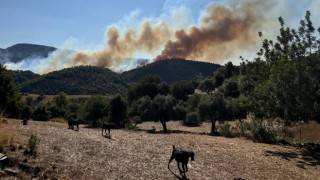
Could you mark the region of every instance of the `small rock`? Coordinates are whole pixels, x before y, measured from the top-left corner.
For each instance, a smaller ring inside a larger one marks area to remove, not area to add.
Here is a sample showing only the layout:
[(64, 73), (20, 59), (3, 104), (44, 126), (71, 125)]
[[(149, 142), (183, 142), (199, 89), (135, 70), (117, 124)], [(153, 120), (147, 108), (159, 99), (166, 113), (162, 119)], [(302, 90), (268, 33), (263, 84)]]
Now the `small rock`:
[(5, 175), (5, 172), (1, 170), (0, 171), (0, 175)]
[(4, 169), (5, 172), (9, 174), (16, 175), (20, 172), (17, 170), (6, 168), (8, 169)]

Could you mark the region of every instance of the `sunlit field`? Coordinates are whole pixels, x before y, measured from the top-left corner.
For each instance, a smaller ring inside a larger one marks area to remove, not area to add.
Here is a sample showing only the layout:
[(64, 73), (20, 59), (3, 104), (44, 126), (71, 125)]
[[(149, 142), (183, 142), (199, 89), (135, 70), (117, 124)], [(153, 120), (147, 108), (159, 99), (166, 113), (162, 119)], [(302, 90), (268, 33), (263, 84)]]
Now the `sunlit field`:
[[(195, 160), (189, 163), (189, 170), (185, 175), (190, 179), (231, 179), (235, 178), (252, 179), (317, 179), (320, 168), (318, 155), (308, 153), (306, 149), (290, 146), (262, 144), (253, 142), (244, 138), (233, 138), (215, 137), (206, 135), (211, 125), (206, 123), (198, 127), (186, 127), (177, 122), (168, 122), (168, 128), (172, 133), (163, 134), (159, 123), (148, 122), (138, 125), (138, 130), (133, 131), (118, 129), (111, 131), (111, 139), (102, 136), (100, 129), (87, 128), (81, 124), (79, 131), (68, 130), (67, 123), (30, 121), (26, 127), (15, 120), (9, 120), (9, 125), (15, 136), (15, 141), (21, 144), (22, 148), (18, 148), (13, 151), (8, 147), (5, 148), (6, 154), (10, 157), (12, 168), (20, 172), (15, 176), (1, 175), (1, 177), (26, 179), (32, 177), (51, 179), (165, 179), (177, 179), (180, 175), (176, 163), (172, 162), (170, 166), (171, 172), (167, 167), (173, 145), (195, 152)], [(32, 133), (37, 135), (40, 140), (36, 156), (27, 155), (24, 152)], [(147, 133), (152, 127), (156, 129), (155, 133)]]

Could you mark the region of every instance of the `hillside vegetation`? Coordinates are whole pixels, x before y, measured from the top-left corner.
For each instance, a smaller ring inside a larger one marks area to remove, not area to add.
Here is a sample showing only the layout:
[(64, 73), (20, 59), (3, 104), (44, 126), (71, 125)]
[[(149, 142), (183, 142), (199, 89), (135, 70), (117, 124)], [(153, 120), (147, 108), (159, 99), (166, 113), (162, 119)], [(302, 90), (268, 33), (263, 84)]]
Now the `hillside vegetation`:
[(25, 82), (19, 85), (21, 91), (24, 92), (39, 94), (45, 94), (52, 95), (62, 91), (66, 93), (71, 95), (84, 94), (111, 94), (124, 93), (126, 86), (126, 81), (118, 74), (108, 69), (90, 66), (77, 66), (79, 67), (68, 68), (58, 71), (56, 71), (46, 74)]
[(116, 94), (118, 93), (123, 94), (128, 83), (136, 82), (137, 81), (148, 75), (156, 75), (163, 81), (170, 84), (171, 83), (183, 80), (188, 80), (200, 74), (207, 76), (212, 74), (216, 69), (222, 66), (215, 64), (178, 59), (174, 59), (170, 60), (167, 60), (155, 62), (142, 67), (137, 68), (130, 71), (118, 74), (106, 68), (90, 66), (82, 66), (55, 71), (44, 75), (39, 75), (29, 71), (10, 71), (14, 78), (17, 85), (22, 93), (31, 93), (52, 95), (62, 91), (70, 95), (89, 94)]
[(29, 81), (38, 77), (40, 77), (40, 75), (32, 72), (33, 71), (14, 70), (9, 70), (10, 74), (11, 73), (14, 78), (15, 84), (19, 85), (25, 82)]
[(215, 71), (221, 66), (217, 64), (203, 62), (195, 61), (180, 59), (172, 59), (168, 60), (163, 60), (152, 63), (147, 65), (122, 73), (123, 77), (131, 81), (135, 82), (141, 79), (147, 75), (152, 75), (159, 76), (162, 80), (164, 82), (171, 84), (171, 83), (183, 80), (188, 80), (197, 75), (201, 74), (205, 76), (210, 75)]

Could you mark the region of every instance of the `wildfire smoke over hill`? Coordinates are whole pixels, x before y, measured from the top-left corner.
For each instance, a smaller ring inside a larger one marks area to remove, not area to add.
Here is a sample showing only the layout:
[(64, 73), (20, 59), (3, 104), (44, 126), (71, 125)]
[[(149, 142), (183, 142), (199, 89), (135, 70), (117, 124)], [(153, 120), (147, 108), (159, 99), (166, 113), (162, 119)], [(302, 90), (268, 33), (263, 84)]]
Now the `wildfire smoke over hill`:
[(212, 61), (218, 63), (222, 62), (231, 57), (239, 50), (250, 49), (257, 41), (257, 33), (261, 27), (261, 23), (266, 23), (265, 18), (261, 13), (261, 9), (271, 4), (271, 2), (257, 1), (243, 1), (243, 3), (236, 4), (233, 9), (212, 3), (207, 6), (200, 20), (199, 25), (195, 25), (190, 27), (172, 28), (168, 22), (162, 21), (154, 24), (149, 20), (145, 20), (138, 29), (130, 29), (125, 30), (121, 33), (120, 29), (114, 26), (108, 27), (107, 32), (107, 44), (105, 49), (91, 53), (77, 53), (73, 59), (74, 64), (88, 64), (109, 67), (115, 64), (119, 64), (127, 57), (132, 57), (137, 52), (144, 52), (152, 55), (157, 58), (153, 60), (158, 60), (175, 58), (194, 59), (204, 61)]

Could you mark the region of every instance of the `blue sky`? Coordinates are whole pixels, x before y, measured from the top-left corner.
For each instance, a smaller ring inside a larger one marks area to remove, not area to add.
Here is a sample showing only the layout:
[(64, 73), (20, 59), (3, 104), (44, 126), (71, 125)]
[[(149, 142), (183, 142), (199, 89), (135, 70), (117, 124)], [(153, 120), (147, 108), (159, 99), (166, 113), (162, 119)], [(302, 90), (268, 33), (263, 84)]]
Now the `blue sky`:
[[(32, 43), (60, 47), (71, 39), (77, 41), (77, 47), (74, 48), (86, 49), (95, 48), (95, 45), (101, 45), (105, 40), (105, 32), (108, 26), (112, 24), (120, 24), (124, 17), (135, 11), (138, 11), (140, 20), (146, 17), (160, 18), (162, 14), (168, 14), (170, 9), (182, 6), (187, 8), (192, 18), (192, 22), (196, 22), (202, 12), (208, 4), (214, 2), (224, 4), (227, 2), (237, 2), (237, 0), (144, 0), (95, 0), (91, 1), (85, 0), (0, 0), (0, 22), (1, 26), (0, 41), (0, 48), (4, 48), (19, 43)], [(296, 24), (301, 18), (305, 11), (309, 7), (320, 5), (317, 1), (307, 0), (290, 0), (289, 7), (282, 12), (276, 12), (276, 16), (281, 15), (293, 20)], [(313, 12), (314, 16), (319, 16), (320, 12)], [(289, 2), (286, 0), (280, 0), (277, 2), (285, 2)], [(313, 7), (313, 11), (317, 11), (320, 9)]]
[(83, 0), (0, 0), (0, 22), (1, 26), (0, 41), (0, 48), (5, 48), (17, 43), (30, 43), (46, 45), (58, 47), (65, 43), (68, 39), (73, 38), (82, 44), (80, 48), (85, 48), (86, 45), (100, 44), (104, 39), (104, 34), (107, 26), (111, 24), (118, 23), (127, 15), (134, 11), (139, 11), (139, 17), (158, 17), (166, 11), (172, 6), (184, 5), (190, 8), (195, 20), (200, 12), (210, 1), (206, 0), (200, 0), (194, 1), (190, 0), (178, 1), (148, 0), (92, 0), (94, 1)]

